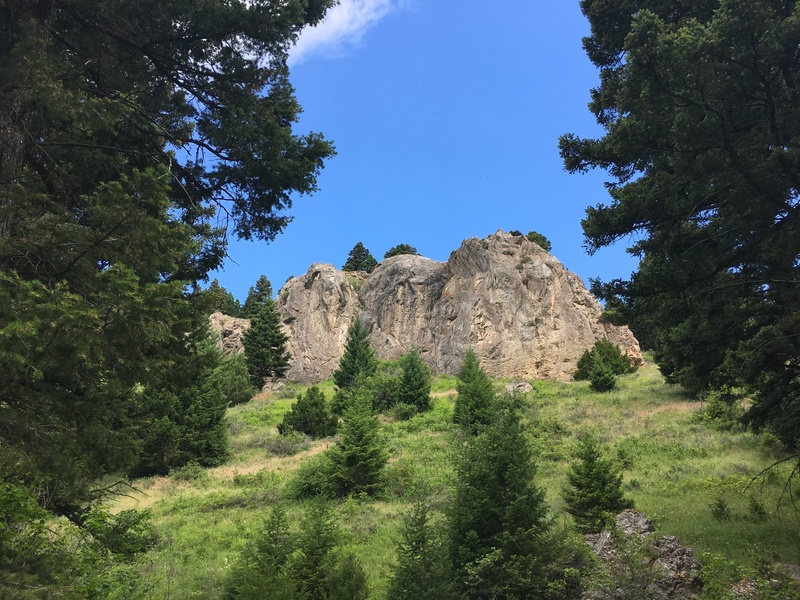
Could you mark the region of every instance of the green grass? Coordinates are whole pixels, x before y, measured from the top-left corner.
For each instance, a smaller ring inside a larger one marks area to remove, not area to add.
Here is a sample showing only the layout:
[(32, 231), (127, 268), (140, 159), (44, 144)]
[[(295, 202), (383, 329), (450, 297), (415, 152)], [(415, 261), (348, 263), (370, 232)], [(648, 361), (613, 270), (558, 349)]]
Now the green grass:
[[(700, 424), (692, 417), (701, 405), (677, 387), (666, 385), (654, 365), (622, 378), (617, 390), (604, 394), (592, 393), (587, 382), (564, 383), (532, 381), (533, 391), (525, 395), (523, 419), (538, 455), (538, 481), (546, 490), (552, 512), (560, 517), (564, 507), (559, 495), (579, 434), (592, 432), (605, 446), (607, 453), (624, 467), (624, 490), (655, 523), (660, 533), (676, 536), (699, 554), (710, 551), (749, 569), (764, 561), (800, 564), (800, 513), (788, 506), (777, 512), (776, 508), (789, 467), (779, 467), (745, 491), (750, 479), (778, 457), (772, 438), (745, 432), (718, 432)], [(228, 410), (233, 454), (228, 465), (209, 470), (204, 478), (192, 472), (134, 482), (143, 493), (117, 503), (119, 509), (137, 506), (152, 510), (162, 541), (138, 563), (138, 576), (152, 588), (143, 598), (221, 598), (227, 573), (245, 544), (255, 536), (273, 505), (283, 502), (296, 523), (304, 503), (286, 499), (286, 485), (298, 465), (335, 443), (334, 439), (298, 442), (294, 455), (275, 445), (276, 427), (296, 397), (294, 390), (290, 398), (266, 394)], [(344, 535), (344, 544), (358, 556), (369, 575), (373, 598), (383, 598), (394, 557), (401, 516), (418, 490), (425, 489), (436, 508), (443, 508), (450, 499), (452, 476), (451, 455), (455, 437), (451, 422), (455, 377), (436, 376), (432, 409), (403, 422), (382, 416), (383, 433), (391, 458), (386, 471), (387, 491), (381, 500), (353, 499), (338, 502), (334, 510)], [(731, 519), (719, 520), (712, 515), (712, 504), (723, 500)], [(331, 382), (321, 385), (329, 400), (334, 393)]]

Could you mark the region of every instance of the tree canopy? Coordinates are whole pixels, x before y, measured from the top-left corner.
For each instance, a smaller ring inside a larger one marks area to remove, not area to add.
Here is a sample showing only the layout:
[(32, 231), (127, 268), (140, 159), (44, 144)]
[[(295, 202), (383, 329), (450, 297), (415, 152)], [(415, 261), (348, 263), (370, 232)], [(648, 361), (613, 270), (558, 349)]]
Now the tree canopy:
[(384, 259), (390, 258), (394, 256), (406, 254), (417, 255), (419, 254), (416, 248), (408, 244), (403, 243), (392, 247), (384, 254)]
[(333, 154), (333, 146), (316, 132), (298, 136), (292, 131), (300, 110), (289, 81), (286, 54), (302, 28), (320, 21), (333, 0), (286, 0), (277, 11), (274, 3), (212, 0), (170, 2), (55, 0), (46, 3), (14, 2), (0, 10), (0, 246), (0, 446), (0, 479), (17, 483), (47, 509), (82, 523), (88, 507), (104, 493), (94, 482), (111, 471), (129, 473), (167, 446), (177, 462), (194, 459), (216, 464), (226, 454), (225, 394), (210, 380), (220, 359), (207, 348), (206, 315), (191, 293), (224, 258), (228, 235), (270, 240), (287, 226), (293, 197), (313, 192), (324, 160)]
[(358, 242), (349, 253), (346, 261), (342, 268), (343, 271), (358, 271), (371, 272), (377, 264), (376, 260), (362, 242)]
[(800, 9), (795, 1), (751, 0), (655, 1), (585, 0), (580, 4), (591, 25), (591, 35), (583, 41), (589, 57), (600, 70), (600, 86), (593, 90), (590, 108), (606, 132), (600, 139), (584, 139), (572, 134), (562, 136), (559, 147), (567, 169), (575, 173), (598, 167), (608, 171), (610, 202), (588, 208), (582, 224), (590, 253), (624, 238), (634, 240), (628, 251), (641, 260), (630, 280), (593, 284), (614, 314), (626, 320), (655, 347), (655, 358), (668, 380), (696, 390), (728, 384), (745, 386), (754, 400), (747, 418), (757, 426), (770, 425), (789, 446), (800, 440), (800, 313), (798, 278), (800, 247), (800, 59)]
[(259, 311), (260, 307), (268, 301), (273, 301), (273, 289), (270, 281), (265, 275), (261, 275), (254, 286), (250, 288), (244, 304), (242, 307), (241, 313), (244, 318), (252, 318)]

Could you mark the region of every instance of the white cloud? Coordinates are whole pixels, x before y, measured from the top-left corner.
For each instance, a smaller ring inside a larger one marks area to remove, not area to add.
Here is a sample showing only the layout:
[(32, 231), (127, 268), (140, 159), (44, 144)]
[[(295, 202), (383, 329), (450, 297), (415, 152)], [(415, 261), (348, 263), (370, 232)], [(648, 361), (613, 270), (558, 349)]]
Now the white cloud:
[(357, 46), (368, 29), (402, 4), (404, 0), (340, 0), (340, 3), (329, 10), (323, 22), (314, 27), (306, 28), (301, 34), (297, 43), (290, 53), (290, 64), (301, 63), (312, 55), (341, 56), (348, 47)]

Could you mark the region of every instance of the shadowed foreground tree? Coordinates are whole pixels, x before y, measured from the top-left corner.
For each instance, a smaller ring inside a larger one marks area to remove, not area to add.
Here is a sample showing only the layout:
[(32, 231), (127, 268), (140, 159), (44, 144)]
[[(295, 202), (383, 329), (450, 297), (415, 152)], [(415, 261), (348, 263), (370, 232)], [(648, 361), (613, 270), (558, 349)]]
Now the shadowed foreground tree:
[(106, 473), (127, 471), (140, 461), (150, 421), (170, 418), (150, 411), (158, 394), (169, 394), (187, 421), (217, 427), (208, 420), (216, 400), (207, 396), (205, 378), (214, 372), (197, 351), (207, 318), (191, 300), (191, 292), (224, 258), (228, 236), (271, 240), (287, 225), (293, 197), (315, 191), (316, 176), (334, 148), (318, 134), (296, 135), (292, 129), (300, 111), (288, 78), (287, 55), (302, 28), (320, 21), (333, 0), (286, 0), (276, 12), (273, 3), (175, 0), (170, 2), (54, 0), (4, 3), (0, 17), (0, 273), (0, 480), (12, 482), (49, 511), (83, 523), (93, 504), (109, 491), (94, 484)]
[(600, 71), (600, 86), (592, 91), (591, 109), (606, 134), (596, 140), (563, 135), (559, 145), (567, 169), (575, 173), (598, 167), (609, 172), (610, 202), (589, 208), (582, 224), (590, 253), (623, 239), (634, 240), (628, 251), (641, 260), (631, 279), (592, 285), (614, 315), (625, 320), (655, 348), (655, 359), (667, 379), (694, 391), (726, 385), (746, 387), (753, 401), (746, 418), (756, 427), (769, 427), (792, 449), (800, 439), (800, 146), (800, 9), (796, 1), (750, 0), (657, 1), (583, 0), (581, 6), (591, 25), (591, 36), (583, 40), (588, 56)]
[(491, 423), (482, 434), (468, 440), (457, 456), (455, 467), (455, 492), (449, 518), (451, 533), (451, 556), (462, 598), (541, 598), (547, 588), (547, 566), (555, 549), (546, 539), (549, 529), (544, 491), (534, 483), (536, 469), (531, 448), (523, 433), (516, 402), (512, 400), (502, 400)]

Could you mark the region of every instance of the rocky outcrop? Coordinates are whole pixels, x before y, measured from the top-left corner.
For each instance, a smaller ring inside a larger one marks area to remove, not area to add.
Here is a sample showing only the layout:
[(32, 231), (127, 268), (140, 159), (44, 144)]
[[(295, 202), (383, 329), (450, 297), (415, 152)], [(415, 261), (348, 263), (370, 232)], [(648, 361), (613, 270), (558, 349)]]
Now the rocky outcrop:
[(625, 510), (616, 517), (616, 525), (619, 535), (615, 536), (606, 531), (585, 536), (587, 542), (603, 564), (607, 567), (616, 585), (605, 585), (586, 594), (583, 600), (618, 599), (638, 597), (656, 600), (692, 600), (699, 597), (702, 587), (699, 575), (702, 567), (691, 549), (681, 544), (675, 537), (656, 535), (652, 522), (643, 514), (634, 510)]
[(285, 376), (290, 380), (305, 383), (314, 383), (328, 378), (338, 365), (338, 361), (343, 353), (347, 330), (361, 310), (357, 290), (367, 277), (366, 273), (348, 273), (339, 271), (329, 264), (313, 264), (305, 275), (289, 280), (280, 291), (276, 302), (285, 330), (289, 336), (287, 347), (292, 356), (291, 365)]
[(469, 238), (443, 264), (421, 256), (401, 255), (385, 260), (371, 274), (338, 272), (332, 265), (314, 264), (306, 275), (289, 280), (278, 295), (278, 307), (290, 338), (289, 349), (294, 359), (287, 377), (298, 382), (314, 382), (328, 377), (336, 367), (343, 350), (347, 329), (359, 313), (370, 330), (374, 349), (381, 359), (395, 359), (416, 346), (422, 358), (435, 372), (456, 373), (467, 349), (473, 347), (489, 375), (528, 379), (570, 380), (579, 356), (600, 337), (607, 337), (636, 361), (642, 362), (638, 343), (628, 329), (600, 322), (601, 306), (587, 290), (579, 277), (567, 271), (557, 259), (524, 237), (500, 232), (485, 239)]
[(242, 336), (250, 328), (250, 320), (228, 316), (220, 312), (216, 312), (209, 316), (209, 322), (211, 329), (219, 335), (219, 345), (225, 355), (233, 355), (243, 352)]

